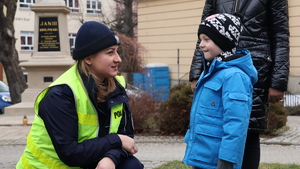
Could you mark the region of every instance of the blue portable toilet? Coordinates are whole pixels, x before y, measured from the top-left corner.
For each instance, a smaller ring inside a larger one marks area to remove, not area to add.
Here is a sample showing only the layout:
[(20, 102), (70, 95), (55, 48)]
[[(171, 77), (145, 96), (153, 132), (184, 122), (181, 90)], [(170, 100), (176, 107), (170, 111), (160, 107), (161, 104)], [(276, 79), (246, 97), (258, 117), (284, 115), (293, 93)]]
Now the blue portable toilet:
[(140, 73), (132, 73), (133, 79), (133, 85), (144, 91), (145, 89), (145, 83), (144, 72)]
[(146, 65), (146, 68), (144, 72), (140, 73), (133, 73), (133, 78), (134, 86), (136, 86), (150, 94), (150, 96), (154, 98), (157, 101), (163, 101), (167, 99), (168, 97), (169, 92), (170, 88), (170, 78), (168, 65), (163, 63), (150, 63)]

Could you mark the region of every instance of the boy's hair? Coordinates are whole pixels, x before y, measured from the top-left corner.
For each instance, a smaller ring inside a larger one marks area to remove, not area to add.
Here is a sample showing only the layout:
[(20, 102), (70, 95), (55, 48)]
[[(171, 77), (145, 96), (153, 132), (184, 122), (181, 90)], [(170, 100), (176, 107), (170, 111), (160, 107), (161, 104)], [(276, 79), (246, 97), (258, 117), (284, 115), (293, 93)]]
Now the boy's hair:
[(220, 48), (223, 52), (231, 50), (237, 46), (241, 31), (242, 31), (242, 25), (240, 17), (238, 14), (230, 15), (232, 14), (222, 13), (218, 13), (220, 14), (215, 14), (208, 17), (199, 25), (198, 34), (198, 38), (201, 33), (202, 33), (208, 36), (216, 45), (220, 47)]

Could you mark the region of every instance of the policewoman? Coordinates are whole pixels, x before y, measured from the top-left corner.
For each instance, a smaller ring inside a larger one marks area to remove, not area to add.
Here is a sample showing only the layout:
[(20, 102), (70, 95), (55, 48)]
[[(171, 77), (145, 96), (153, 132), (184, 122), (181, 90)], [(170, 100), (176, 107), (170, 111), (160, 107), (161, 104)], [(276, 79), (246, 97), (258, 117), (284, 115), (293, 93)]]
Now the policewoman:
[(121, 60), (117, 52), (118, 47), (120, 43), (119, 38), (108, 27), (101, 23), (93, 21), (88, 21), (81, 26), (77, 33), (73, 58), (76, 62), (72, 67), (63, 74), (48, 87), (39, 94), (34, 105), (35, 117), (30, 131), (28, 135), (26, 148), (16, 167), (18, 169), (28, 169), (32, 168), (45, 169), (93, 168), (100, 169), (142, 169), (143, 166), (138, 159), (132, 156), (139, 151), (133, 138), (134, 131), (131, 113), (128, 102), (129, 99), (125, 92), (126, 82), (122, 76), (117, 76), (118, 66)]

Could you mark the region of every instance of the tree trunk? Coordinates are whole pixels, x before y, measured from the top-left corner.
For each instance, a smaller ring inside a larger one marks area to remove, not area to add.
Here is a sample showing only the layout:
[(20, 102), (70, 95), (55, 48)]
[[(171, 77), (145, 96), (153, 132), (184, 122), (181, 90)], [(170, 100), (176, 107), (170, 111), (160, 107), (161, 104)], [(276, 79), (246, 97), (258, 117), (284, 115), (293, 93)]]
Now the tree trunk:
[(133, 18), (133, 7), (132, 9), (133, 4), (133, 0), (124, 0), (124, 8), (125, 6), (124, 11), (125, 16), (124, 19), (124, 29), (125, 35), (129, 36), (127, 37), (132, 37), (133, 39), (134, 35), (134, 31)]
[[(0, 0), (0, 37), (1, 41), (0, 42), (0, 61), (4, 68), (10, 90), (11, 98), (13, 104), (21, 102), (21, 94), (27, 87), (24, 75), (20, 66), (19, 65), (19, 60), (17, 51), (15, 47), (15, 43), (16, 41), (14, 35), (15, 32), (13, 24), (14, 19), (17, 6), (17, 0)], [(3, 12), (3, 7), (6, 6), (6, 16)]]

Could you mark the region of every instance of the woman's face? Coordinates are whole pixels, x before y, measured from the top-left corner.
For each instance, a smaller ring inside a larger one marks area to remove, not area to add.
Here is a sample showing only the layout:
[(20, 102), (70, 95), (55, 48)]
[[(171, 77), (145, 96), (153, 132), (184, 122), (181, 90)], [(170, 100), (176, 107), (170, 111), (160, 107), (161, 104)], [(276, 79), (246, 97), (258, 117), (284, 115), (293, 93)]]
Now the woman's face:
[(105, 80), (103, 79), (108, 78), (116, 76), (118, 71), (118, 64), (122, 61), (118, 53), (117, 54), (118, 45), (115, 45), (104, 49), (93, 55), (85, 58), (84, 61), (89, 65), (91, 73), (98, 77), (101, 80)]

